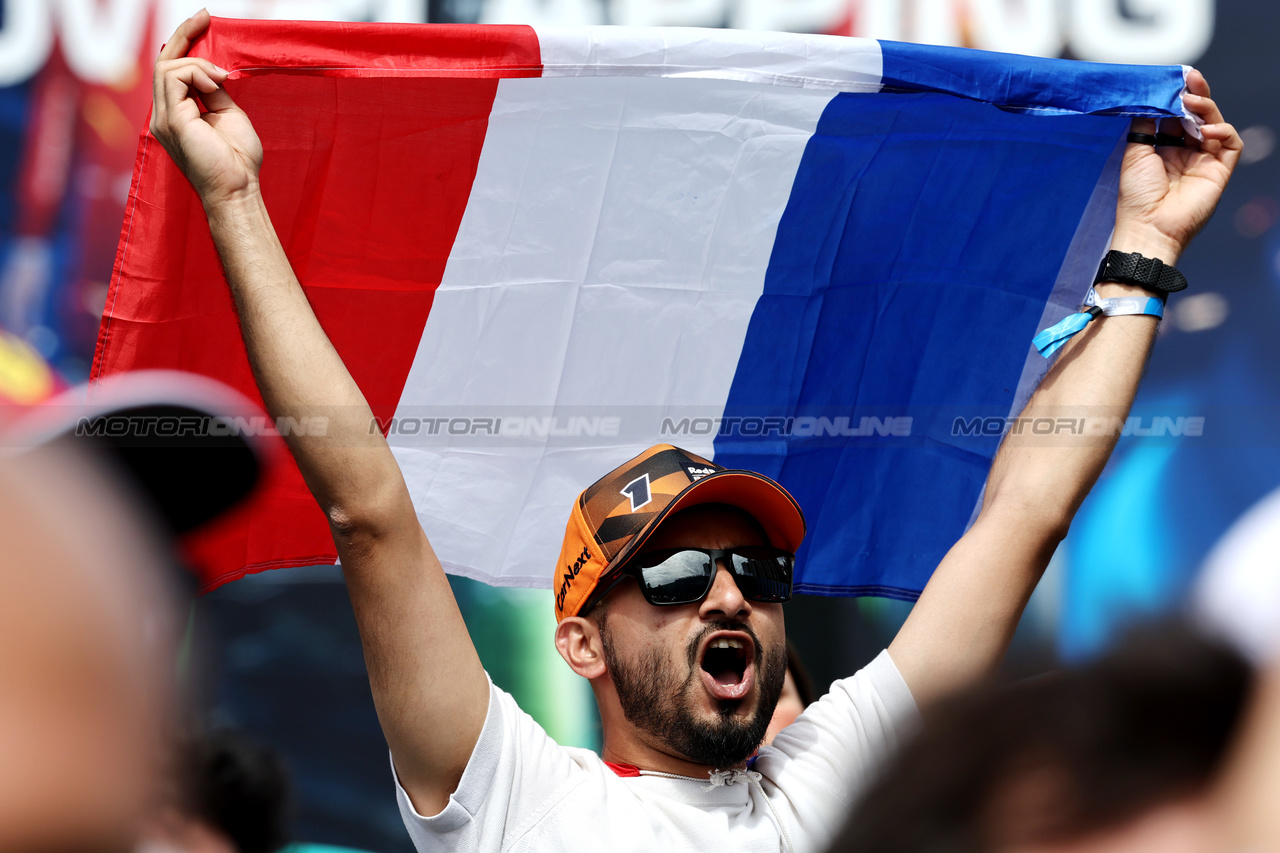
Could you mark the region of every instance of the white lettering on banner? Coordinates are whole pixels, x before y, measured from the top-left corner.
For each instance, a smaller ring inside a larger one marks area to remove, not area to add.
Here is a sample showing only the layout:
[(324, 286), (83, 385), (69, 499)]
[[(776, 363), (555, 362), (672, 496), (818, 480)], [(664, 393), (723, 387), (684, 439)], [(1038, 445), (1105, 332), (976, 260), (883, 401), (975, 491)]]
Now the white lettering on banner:
[(92, 83), (109, 83), (123, 78), (136, 67), (141, 50), (147, 9), (151, 0), (59, 0), (54, 6), (64, 55), (71, 70), (82, 80)]
[(1128, 0), (1127, 9), (1132, 18), (1121, 15), (1120, 0), (1073, 0), (1070, 40), (1074, 52), (1082, 58), (1097, 61), (1143, 64), (1191, 64), (1203, 54), (1211, 40), (1214, 24), (1214, 0)]
[[(0, 31), (0, 86), (16, 85), (30, 78), (48, 61), (57, 29), (69, 67), (83, 82), (112, 84), (134, 69), (146, 38), (155, 42), (145, 53), (153, 53), (182, 21), (200, 7), (199, 0), (0, 0), (3, 5), (3, 27)], [(233, 0), (212, 0), (207, 4), (212, 14), (228, 17), (320, 20), (356, 20), (386, 22), (423, 22), (427, 16), (427, 0)], [(154, 33), (146, 33), (150, 9), (156, 9)]]
[[(727, 21), (743, 29), (820, 32), (846, 27), (852, 20), (855, 36), (938, 44), (966, 44), (992, 50), (1056, 57), (1067, 44), (1079, 58), (1095, 61), (1189, 65), (1201, 57), (1212, 39), (1215, 16), (1214, 0), (481, 0), (480, 23), (522, 23), (543, 26), (587, 26), (606, 22), (650, 26), (717, 26)], [(202, 0), (0, 0), (4, 12), (0, 32), (0, 86), (14, 85), (32, 77), (47, 61), (58, 34), (74, 74), (90, 83), (115, 82), (132, 69), (140, 53), (153, 53), (181, 21), (197, 9)], [(228, 17), (325, 20), (426, 21), (429, 0), (208, 0), (211, 13)], [(146, 33), (151, 8), (156, 9), (154, 32)]]
[(426, 22), (428, 0), (206, 0), (154, 0), (160, 8), (154, 35), (156, 51), (179, 24), (204, 4), (214, 16), (252, 19), (395, 22)]
[(10, 86), (23, 82), (35, 74), (47, 60), (53, 41), (53, 30), (45, 0), (4, 0), (3, 29), (0, 29), (0, 86)]
[[(211, 14), (220, 16), (259, 19), (331, 21), (417, 22), (425, 20), (425, 0), (212, 0), (206, 4)], [(166, 1), (177, 10), (183, 19), (198, 9), (203, 0), (184, 0), (178, 2)]]

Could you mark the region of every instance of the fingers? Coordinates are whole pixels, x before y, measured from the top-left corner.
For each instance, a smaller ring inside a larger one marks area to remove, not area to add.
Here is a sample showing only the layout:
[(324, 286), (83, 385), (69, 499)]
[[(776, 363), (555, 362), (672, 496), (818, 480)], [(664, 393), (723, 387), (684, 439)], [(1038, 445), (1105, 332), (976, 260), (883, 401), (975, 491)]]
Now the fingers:
[(1243, 147), (1243, 143), (1239, 134), (1231, 124), (1224, 122), (1202, 126), (1201, 131), (1205, 139), (1205, 150), (1210, 153), (1228, 169), (1228, 175), (1233, 171), (1239, 160)]
[[(1208, 82), (1198, 70), (1193, 69), (1188, 74), (1186, 80), (1186, 90), (1183, 95), (1183, 103), (1185, 108), (1200, 120), (1202, 137), (1199, 141), (1188, 135), (1187, 139), (1188, 147), (1201, 150), (1215, 157), (1219, 157), (1223, 142), (1230, 142), (1235, 133), (1234, 129), (1225, 124), (1220, 109), (1210, 96), (1210, 88)], [(1224, 125), (1229, 130), (1206, 133), (1204, 128)]]
[(1215, 124), (1223, 121), (1222, 113), (1215, 102), (1206, 96), (1201, 96), (1189, 92), (1183, 95), (1183, 103), (1190, 112), (1197, 116), (1206, 124)]
[(1186, 88), (1191, 93), (1206, 98), (1210, 97), (1210, 88), (1208, 83), (1200, 71), (1193, 69), (1188, 74), (1186, 80)]
[(225, 88), (216, 84), (212, 90), (201, 89), (201, 94), (200, 98), (209, 112), (218, 113), (239, 109)]
[(1186, 80), (1186, 91), (1183, 96), (1183, 103), (1186, 109), (1200, 119), (1204, 125), (1223, 123), (1223, 116), (1217, 105), (1210, 97), (1210, 88), (1208, 82), (1198, 70), (1192, 69), (1188, 74)]
[(185, 57), (180, 59), (158, 64), (154, 81), (156, 106), (171, 108), (189, 95), (186, 91), (175, 86), (176, 81), (192, 87), (205, 94), (214, 92), (229, 75), (227, 71), (204, 59)]
[(1203, 138), (1202, 149), (1224, 164), (1229, 170), (1234, 169), (1243, 146), (1242, 140), (1234, 127), (1225, 121), (1220, 109), (1211, 97), (1209, 84), (1200, 72), (1193, 69), (1187, 76), (1187, 90), (1183, 97), (1184, 106), (1204, 123), (1200, 129)]
[(153, 86), (152, 132), (157, 133), (169, 130), (173, 113), (198, 92), (207, 107), (209, 99), (216, 101), (223, 110), (232, 104), (220, 86), (229, 73), (206, 60), (187, 56), (193, 42), (207, 30), (210, 24), (210, 16), (206, 8), (201, 10), (181, 23), (161, 50), (155, 64)]
[(1146, 135), (1154, 135), (1157, 131), (1157, 125), (1154, 119), (1147, 117), (1140, 117), (1132, 120), (1130, 130), (1131, 133)]
[(178, 59), (158, 63), (154, 80), (154, 102), (152, 118), (152, 131), (158, 134), (170, 128), (174, 113), (180, 109), (184, 102), (193, 99), (198, 92), (202, 100), (218, 99), (220, 95), (231, 101), (219, 85), (226, 80), (229, 73), (207, 60), (188, 57)]
[(1234, 127), (1230, 123), (1223, 122), (1216, 124), (1206, 125), (1201, 128), (1202, 134), (1208, 139), (1214, 139), (1223, 143), (1225, 147), (1229, 147), (1238, 149), (1243, 147), (1242, 139)]
[(165, 75), (166, 95), (166, 104), (172, 106), (191, 96), (191, 89), (195, 89), (202, 94), (207, 94), (218, 90), (219, 85), (213, 78), (214, 72), (199, 65), (194, 64), (177, 68), (173, 73)]
[[(1186, 76), (1186, 90), (1183, 95), (1183, 102), (1186, 109), (1201, 120), (1204, 124), (1215, 124), (1223, 122), (1222, 114), (1214, 101), (1209, 97), (1210, 89), (1206, 80), (1198, 70), (1192, 69)], [(1162, 119), (1158, 124), (1154, 119), (1140, 118), (1133, 121), (1131, 131), (1135, 133), (1183, 137), (1183, 130), (1178, 119)], [(1194, 146), (1195, 139), (1188, 137), (1187, 143)]]
[(180, 25), (162, 49), (156, 63), (186, 56), (190, 49), (192, 42), (208, 28), (210, 21), (210, 16), (206, 9), (202, 9)]

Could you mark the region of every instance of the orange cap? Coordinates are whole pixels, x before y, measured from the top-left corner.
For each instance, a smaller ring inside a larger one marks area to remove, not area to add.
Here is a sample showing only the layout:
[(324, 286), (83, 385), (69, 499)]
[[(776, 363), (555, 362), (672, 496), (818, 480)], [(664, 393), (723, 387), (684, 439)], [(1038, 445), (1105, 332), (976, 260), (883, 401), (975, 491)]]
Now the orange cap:
[(663, 520), (678, 511), (699, 504), (724, 503), (744, 510), (762, 525), (772, 545), (794, 552), (799, 548), (806, 531), (804, 516), (797, 502), (778, 482), (752, 471), (726, 469), (680, 448), (665, 444), (653, 446), (604, 476), (581, 493), (571, 511), (553, 585), (557, 621), (581, 613), (593, 603), (593, 592), (620, 571), (627, 559), (638, 550)]

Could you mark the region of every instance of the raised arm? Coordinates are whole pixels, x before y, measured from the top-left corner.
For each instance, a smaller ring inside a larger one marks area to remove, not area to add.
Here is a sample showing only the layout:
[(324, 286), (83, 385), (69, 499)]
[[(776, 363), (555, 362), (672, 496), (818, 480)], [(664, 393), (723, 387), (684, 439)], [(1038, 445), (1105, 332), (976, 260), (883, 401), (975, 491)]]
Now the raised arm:
[[(997, 454), (988, 479), (983, 508), (973, 526), (943, 558), (889, 651), (919, 703), (990, 672), (1004, 655), (1026, 603), (1074, 515), (1104, 467), (1119, 435), (1113, 432), (1103, 436), (1054, 435), (1049, 438), (1009, 433)], [(1113, 250), (1139, 253), (1173, 265), (1212, 213), (1238, 159), (1242, 141), (1209, 97), (1209, 87), (1198, 71), (1189, 74), (1186, 107), (1205, 120), (1203, 144), (1189, 138), (1186, 149), (1130, 144), (1123, 159)], [(1153, 316), (1110, 316), (1091, 323), (1065, 346), (1021, 417), (1127, 417), (1157, 331)], [(1141, 289), (1113, 283), (1097, 285), (1099, 296), (1150, 295)], [(1135, 123), (1134, 131), (1156, 133), (1153, 121)]]
[(151, 130), (199, 192), (236, 306), (251, 366), (269, 412), (274, 416), (328, 418), (325, 436), (290, 434), (286, 439), (310, 490), (327, 515), (357, 619), (377, 711), (401, 781), (421, 814), (439, 813), (455, 789), (483, 724), (488, 704), (488, 683), (446, 578), (417, 519), (401, 472), (381, 432), (370, 429), (373, 413), (316, 318), (290, 266), (267, 213), (257, 182), (264, 151), (248, 119), (221, 86), (227, 73), (205, 60), (186, 57), (191, 43), (210, 23), (203, 11), (182, 24), (156, 60)]

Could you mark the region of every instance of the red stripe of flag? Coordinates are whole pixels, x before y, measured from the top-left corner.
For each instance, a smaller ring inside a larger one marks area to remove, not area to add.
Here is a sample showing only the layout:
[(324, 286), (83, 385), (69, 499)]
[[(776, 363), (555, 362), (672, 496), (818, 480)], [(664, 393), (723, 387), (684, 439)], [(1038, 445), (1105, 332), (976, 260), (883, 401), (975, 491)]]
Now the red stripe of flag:
[[(193, 51), (234, 73), (226, 88), (252, 119), (266, 150), (261, 187), (282, 243), (325, 330), (380, 419), (394, 414), (470, 193), (499, 77), (539, 76), (541, 69), (537, 38), (532, 28), (265, 22), (216, 19)], [(94, 362), (93, 378), (125, 370), (166, 367), (212, 376), (259, 400), (200, 202), (155, 138), (143, 133)], [(332, 562), (336, 557), (325, 520), (292, 462), (277, 471), (252, 502), (187, 543), (206, 590), (248, 572), (290, 565)]]

